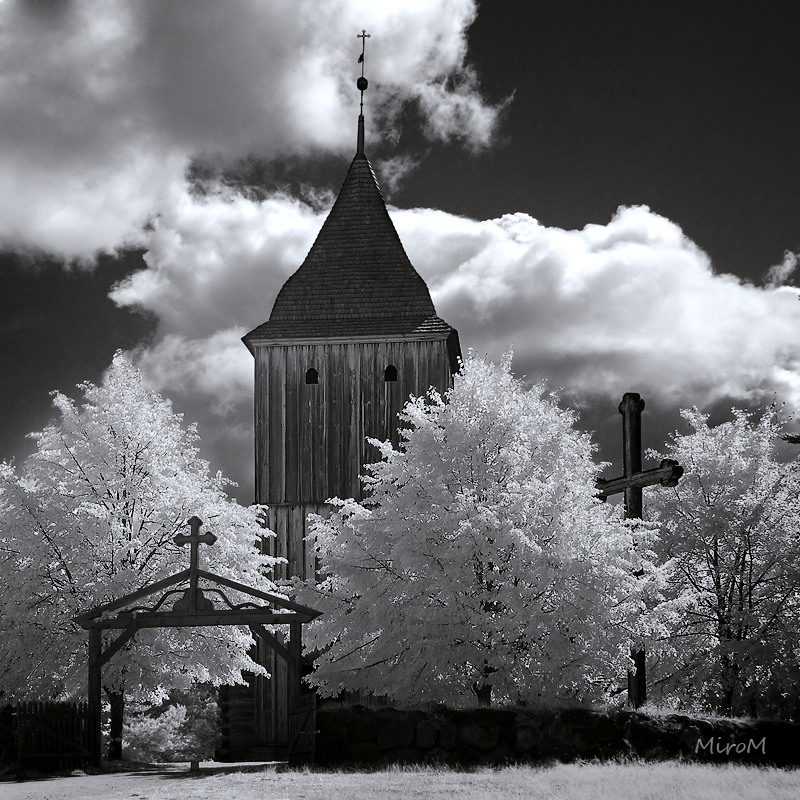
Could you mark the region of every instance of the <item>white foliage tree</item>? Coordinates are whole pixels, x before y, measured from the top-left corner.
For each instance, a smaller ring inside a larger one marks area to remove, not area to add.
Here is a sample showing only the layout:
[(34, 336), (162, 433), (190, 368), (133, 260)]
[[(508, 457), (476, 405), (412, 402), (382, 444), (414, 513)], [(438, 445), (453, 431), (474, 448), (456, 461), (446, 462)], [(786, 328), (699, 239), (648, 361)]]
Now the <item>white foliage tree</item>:
[[(73, 616), (187, 567), (189, 552), (172, 541), (191, 515), (200, 516), (219, 539), (213, 547), (202, 548), (202, 560), (210, 570), (269, 592), (276, 589), (268, 577), (275, 559), (261, 554), (256, 542), (272, 533), (261, 526), (256, 508), (242, 507), (225, 495), (226, 480), (218, 473), (214, 476), (198, 453), (196, 427), (184, 425), (167, 400), (148, 390), (137, 369), (119, 352), (99, 386), (89, 383), (80, 385), (84, 398), (80, 407), (61, 393), (53, 393), (59, 419), (34, 436), (38, 448), (16, 475), (9, 465), (2, 466), (2, 529), (0, 539), (5, 584), (0, 599), (0, 688), (7, 697), (75, 695), (85, 690), (87, 633), (72, 621)], [(144, 629), (103, 668), (103, 684), (112, 699), (155, 697), (195, 681), (229, 683), (242, 682), (242, 671), (265, 672), (247, 656), (253, 640), (247, 628)]]
[(443, 397), (431, 389), (426, 397), (411, 399), (400, 416), (403, 425), (401, 449), (374, 440), (384, 459), (368, 468), (369, 501), (336, 500), (334, 514), (313, 521), (313, 534), (325, 577), (317, 586), (306, 585), (300, 596), (325, 613), (308, 628), (306, 645), (320, 653), (311, 680), (325, 696), (359, 688), (386, 695), (401, 703), (442, 702), (458, 706), (479, 701), (521, 702), (600, 696), (619, 684), (628, 669), (631, 640), (642, 630), (643, 594), (659, 580), (649, 560), (645, 530), (638, 548), (616, 511), (596, 500), (596, 472), (589, 435), (576, 431), (574, 414), (558, 408), (555, 397), (538, 385), (527, 391), (511, 374), (509, 353), (498, 366), (476, 356), (467, 357), (452, 389)]
[(655, 688), (722, 713), (785, 713), (792, 704), (796, 714), (800, 709), (797, 687), (800, 676), (800, 479), (797, 462), (782, 463), (776, 455), (781, 429), (774, 409), (769, 409), (758, 419), (741, 410), (733, 409), (733, 420), (711, 428), (707, 416), (694, 409), (680, 412), (691, 432), (673, 435), (665, 454), (652, 455), (677, 459), (685, 468), (685, 476), (674, 489), (659, 488), (649, 494), (649, 508), (660, 517), (662, 533), (658, 551), (674, 563), (669, 595), (681, 599), (685, 612), (675, 619), (670, 638), (672, 649), (653, 672)]

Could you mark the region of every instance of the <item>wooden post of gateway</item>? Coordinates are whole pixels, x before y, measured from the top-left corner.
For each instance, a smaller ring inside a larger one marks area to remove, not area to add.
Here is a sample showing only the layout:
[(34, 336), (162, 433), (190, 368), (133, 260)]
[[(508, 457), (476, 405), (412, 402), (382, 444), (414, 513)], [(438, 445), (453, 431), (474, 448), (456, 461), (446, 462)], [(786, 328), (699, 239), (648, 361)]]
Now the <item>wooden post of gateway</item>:
[(101, 727), (101, 712), (102, 708), (101, 687), (101, 641), (102, 631), (98, 628), (89, 628), (88, 678), (88, 707), (89, 745), (92, 756), (93, 767), (101, 768), (102, 746), (100, 733)]

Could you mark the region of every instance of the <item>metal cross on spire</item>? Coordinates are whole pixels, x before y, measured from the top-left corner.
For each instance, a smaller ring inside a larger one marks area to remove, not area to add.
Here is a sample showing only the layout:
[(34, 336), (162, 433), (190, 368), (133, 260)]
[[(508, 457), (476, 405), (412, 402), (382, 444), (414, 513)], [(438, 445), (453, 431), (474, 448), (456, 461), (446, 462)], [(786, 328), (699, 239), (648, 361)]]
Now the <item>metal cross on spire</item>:
[(363, 95), (368, 86), (368, 81), (364, 76), (365, 46), (366, 38), (371, 38), (371, 35), (366, 33), (365, 29), (362, 29), (362, 34), (357, 34), (357, 38), (362, 38), (362, 51), (357, 62), (361, 64), (361, 75), (357, 82), (357, 87), (361, 93), (361, 101), (360, 112), (363, 116)]

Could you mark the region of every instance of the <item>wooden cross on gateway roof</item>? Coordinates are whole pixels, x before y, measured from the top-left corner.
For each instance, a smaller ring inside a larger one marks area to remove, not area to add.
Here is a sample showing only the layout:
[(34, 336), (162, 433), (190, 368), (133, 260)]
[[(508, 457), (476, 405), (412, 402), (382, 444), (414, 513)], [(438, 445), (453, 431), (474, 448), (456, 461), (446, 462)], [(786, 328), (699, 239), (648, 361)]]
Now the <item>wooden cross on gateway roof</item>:
[(196, 559), (197, 555), (197, 547), (199, 543), (204, 543), (208, 545), (212, 545), (217, 541), (217, 537), (211, 532), (200, 534), (199, 530), (203, 523), (201, 519), (196, 516), (192, 516), (188, 521), (191, 533), (187, 534), (182, 533), (176, 534), (173, 540), (176, 544), (181, 545), (188, 543), (191, 544), (192, 559)]
[(199, 544), (203, 543), (211, 546), (217, 541), (217, 537), (209, 531), (200, 535), (199, 530), (203, 523), (197, 516), (192, 516), (188, 521), (191, 533), (187, 534), (179, 533), (172, 540), (178, 545), (190, 544), (190, 584), (188, 592), (188, 603), (189, 611), (194, 612), (198, 611), (198, 599), (202, 605), (203, 595), (198, 588), (199, 566)]

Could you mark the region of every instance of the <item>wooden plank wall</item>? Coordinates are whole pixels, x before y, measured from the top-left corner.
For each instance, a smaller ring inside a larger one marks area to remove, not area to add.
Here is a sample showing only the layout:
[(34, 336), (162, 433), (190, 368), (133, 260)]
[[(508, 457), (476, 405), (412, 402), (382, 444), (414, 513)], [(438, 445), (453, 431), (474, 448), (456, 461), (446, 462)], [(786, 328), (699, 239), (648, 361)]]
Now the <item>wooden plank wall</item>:
[(267, 741), (258, 737), (258, 707), (256, 683), (259, 679), (250, 673), (247, 685), (221, 686), (219, 693), (219, 704), (221, 716), (221, 726), (222, 740), (215, 756), (220, 760), (243, 760), (250, 757), (250, 751), (253, 746)]
[(274, 579), (281, 581), (295, 575), (304, 579), (315, 576), (316, 569), (314, 551), (305, 538), (308, 532), (307, 514), (314, 513), (324, 516), (329, 513), (330, 507), (324, 503), (304, 503), (298, 504), (269, 505), (267, 512), (267, 527), (277, 535), (264, 541), (263, 550), (266, 554), (286, 558), (288, 563), (279, 565), (275, 568)]
[[(258, 662), (268, 670), (270, 677), (254, 676), (252, 682), (255, 705), (254, 724), (258, 748), (262, 751), (266, 748), (280, 748), (285, 746), (288, 736), (289, 696), (289, 671), (287, 662), (266, 642), (256, 635)], [(282, 644), (287, 645), (289, 636), (287, 626), (277, 626), (273, 633)], [(272, 757), (278, 757), (279, 753), (275, 752)]]
[[(426, 341), (376, 342), (339, 344), (261, 346), (256, 349), (256, 388), (255, 405), (257, 502), (268, 504), (320, 503), (333, 496), (364, 498), (359, 478), (365, 464), (375, 460), (378, 451), (365, 441), (367, 436), (399, 443), (397, 414), (410, 395), (423, 395), (431, 384), (443, 392), (451, 386), (451, 360), (446, 341)], [(383, 375), (388, 364), (397, 367), (398, 381), (386, 382)], [(305, 384), (306, 371), (312, 367), (318, 371), (318, 384)]]

